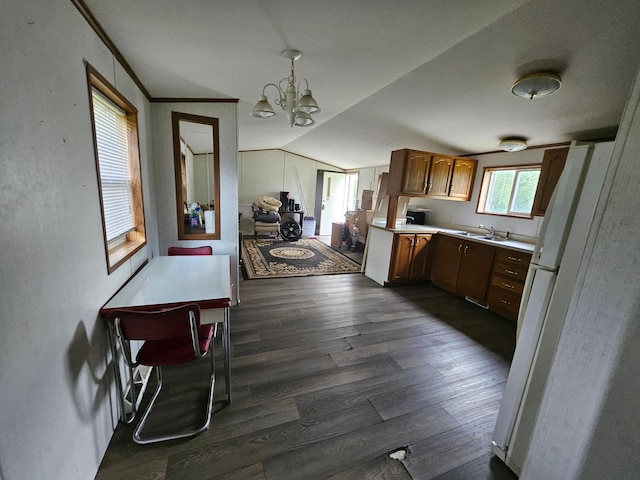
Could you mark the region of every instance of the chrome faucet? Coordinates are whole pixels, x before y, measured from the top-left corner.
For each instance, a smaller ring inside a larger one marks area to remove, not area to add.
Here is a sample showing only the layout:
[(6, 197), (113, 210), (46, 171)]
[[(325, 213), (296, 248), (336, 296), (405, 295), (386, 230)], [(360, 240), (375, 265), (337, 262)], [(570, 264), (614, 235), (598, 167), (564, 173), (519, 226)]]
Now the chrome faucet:
[(481, 224), (480, 223), (479, 228), (482, 228), (488, 231), (488, 233), (489, 231), (491, 236), (495, 236), (495, 229), (493, 226), (487, 227)]

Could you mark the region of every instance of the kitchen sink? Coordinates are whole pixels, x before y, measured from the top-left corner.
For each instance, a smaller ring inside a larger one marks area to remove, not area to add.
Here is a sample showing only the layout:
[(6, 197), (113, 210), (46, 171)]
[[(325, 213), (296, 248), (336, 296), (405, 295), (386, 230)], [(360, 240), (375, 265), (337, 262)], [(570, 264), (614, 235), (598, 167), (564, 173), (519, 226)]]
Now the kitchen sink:
[(470, 235), (471, 238), (482, 239), (494, 241), (501, 241), (505, 239), (495, 235), (485, 234), (477, 234), (475, 235)]

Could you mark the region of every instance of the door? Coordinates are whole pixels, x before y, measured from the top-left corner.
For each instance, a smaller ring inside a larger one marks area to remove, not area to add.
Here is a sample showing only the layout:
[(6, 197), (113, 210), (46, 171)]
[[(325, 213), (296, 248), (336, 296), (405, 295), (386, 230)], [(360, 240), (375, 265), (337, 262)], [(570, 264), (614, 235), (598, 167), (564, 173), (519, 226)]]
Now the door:
[(415, 234), (396, 234), (394, 237), (393, 249), (391, 265), (390, 281), (401, 280), (406, 280), (410, 278), (411, 272), (411, 265), (414, 241)]
[(410, 277), (412, 279), (428, 279), (430, 272), (429, 263), (430, 257), (429, 246), (432, 236), (428, 235), (416, 234), (414, 242), (412, 258), (412, 263)]
[(448, 286), (455, 289), (458, 274), (458, 270), (463, 246), (463, 242), (455, 238), (442, 235), (438, 235), (431, 275), (432, 280)]
[(322, 185), (321, 190), (322, 194), (321, 198), (319, 232), (320, 235), (331, 235), (332, 229), (332, 223), (338, 223), (343, 224), (345, 221), (345, 213), (347, 210), (347, 205), (346, 201), (347, 197), (346, 187), (347, 189), (346, 175), (343, 173), (323, 171), (318, 174), (322, 173)]
[(495, 247), (472, 241), (465, 242), (461, 254), (461, 258), (457, 282), (457, 288), (467, 295), (477, 300), (484, 301), (489, 281), (495, 253)]

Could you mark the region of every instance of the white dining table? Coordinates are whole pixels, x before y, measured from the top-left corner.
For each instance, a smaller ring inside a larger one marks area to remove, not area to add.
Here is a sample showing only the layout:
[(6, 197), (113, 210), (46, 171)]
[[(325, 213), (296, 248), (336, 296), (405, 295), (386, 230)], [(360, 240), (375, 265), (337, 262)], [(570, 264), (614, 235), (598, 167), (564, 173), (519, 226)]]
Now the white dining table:
[[(135, 274), (102, 308), (99, 314), (107, 320), (112, 311), (121, 309), (158, 310), (194, 302), (201, 308), (201, 323), (217, 323), (216, 316), (209, 314), (222, 309), (222, 337), (227, 404), (231, 402), (230, 387), (230, 309), (232, 303), (232, 290), (231, 259), (229, 255), (207, 255), (203, 256), (164, 256), (154, 257)], [(112, 350), (115, 359), (114, 366), (119, 394), (123, 397), (114, 338), (112, 333)], [(124, 411), (120, 414), (125, 417)]]

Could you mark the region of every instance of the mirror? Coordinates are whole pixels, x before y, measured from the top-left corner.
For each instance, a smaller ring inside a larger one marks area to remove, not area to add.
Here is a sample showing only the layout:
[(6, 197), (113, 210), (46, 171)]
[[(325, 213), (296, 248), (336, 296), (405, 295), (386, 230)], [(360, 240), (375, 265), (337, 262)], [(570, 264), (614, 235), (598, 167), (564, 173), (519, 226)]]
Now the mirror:
[(220, 239), (219, 150), (218, 119), (172, 111), (172, 119), (176, 196), (178, 239), (182, 240), (197, 239)]

